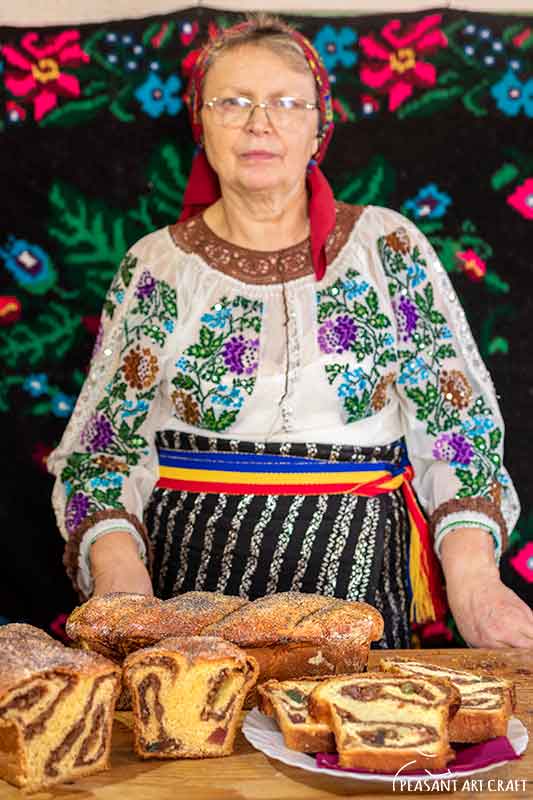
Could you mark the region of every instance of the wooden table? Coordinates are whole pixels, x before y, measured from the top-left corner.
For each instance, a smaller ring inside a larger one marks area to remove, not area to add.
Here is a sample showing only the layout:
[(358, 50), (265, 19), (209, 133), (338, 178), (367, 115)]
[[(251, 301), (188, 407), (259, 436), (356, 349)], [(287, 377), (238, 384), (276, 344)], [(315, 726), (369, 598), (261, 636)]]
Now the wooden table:
[[(392, 785), (317, 775), (268, 758), (254, 748), (239, 734), (233, 756), (217, 759), (162, 761), (142, 761), (136, 758), (131, 747), (130, 714), (118, 712), (114, 730), (110, 771), (60, 786), (53, 790), (32, 795), (33, 800), (56, 797), (66, 800), (151, 800), (320, 800), (338, 797), (357, 797), (370, 793), (375, 800), (393, 796)], [(415, 650), (417, 659), (460, 668), (481, 668), (495, 675), (512, 679), (517, 685), (517, 716), (527, 728), (531, 739), (533, 731), (533, 650), (474, 650), (474, 649)], [(499, 768), (471, 777), (483, 781), (483, 792), (478, 784), (474, 790), (461, 781), (457, 781), (456, 796), (462, 798), (520, 798), (526, 800), (533, 798), (533, 743), (529, 743), (527, 751), (521, 758)], [(20, 800), (21, 792), (0, 780), (0, 800)], [(515, 790), (497, 791), (488, 790), (488, 779), (500, 779), (502, 788), (513, 786)], [(391, 651), (372, 650), (370, 654), (369, 669), (384, 655)], [(436, 797), (435, 793), (419, 791), (402, 792), (415, 797)], [(393, 655), (413, 655), (413, 651), (395, 650)]]

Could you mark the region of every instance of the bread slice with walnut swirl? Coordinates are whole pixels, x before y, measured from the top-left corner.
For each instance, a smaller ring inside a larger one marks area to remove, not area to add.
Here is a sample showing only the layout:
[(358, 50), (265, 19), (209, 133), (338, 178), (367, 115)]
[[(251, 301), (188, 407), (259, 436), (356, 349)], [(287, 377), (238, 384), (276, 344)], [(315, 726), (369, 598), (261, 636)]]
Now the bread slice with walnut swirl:
[(504, 679), (468, 670), (460, 670), (404, 658), (389, 658), (380, 660), (379, 668), (385, 672), (408, 676), (418, 676), (429, 679), (436, 678), (449, 680), (459, 691), (461, 698), (461, 705), (457, 713), (450, 722), (449, 731), (450, 741), (460, 743), (473, 743), (505, 735), (507, 731), (507, 724), (515, 705), (515, 693), (513, 683)]
[(339, 756), (339, 766), (384, 772), (395, 772), (409, 763), (409, 769), (443, 769), (454, 756), (448, 740), (448, 719), (456, 712), (460, 701), (458, 691), (449, 682), (391, 676), (380, 673), (365, 673), (327, 679), (312, 691), (309, 701), (309, 711), (316, 720), (329, 726), (333, 731)]
[(332, 732), (328, 725), (317, 721), (310, 715), (308, 705), (309, 698), (312, 692), (325, 678), (313, 677), (307, 677), (297, 680), (291, 680), (279, 681), (272, 679), (258, 686), (258, 708), (267, 715), (274, 717), (281, 731), (286, 747), (301, 752), (311, 753), (320, 752), (336, 752), (335, 740)]
[(91, 774), (108, 768), (113, 713), (120, 686), (120, 669), (101, 655), (69, 649), (40, 630), (26, 624), (13, 624), (0, 627), (0, 778), (26, 790), (35, 791), (63, 781)]
[(131, 693), (134, 718), (134, 749), (141, 758), (198, 758), (231, 754), (245, 696), (257, 680), (258, 670), (256, 661), (234, 645), (214, 637), (191, 636), (167, 638), (152, 646), (141, 649), (129, 655), (124, 663), (124, 680)]

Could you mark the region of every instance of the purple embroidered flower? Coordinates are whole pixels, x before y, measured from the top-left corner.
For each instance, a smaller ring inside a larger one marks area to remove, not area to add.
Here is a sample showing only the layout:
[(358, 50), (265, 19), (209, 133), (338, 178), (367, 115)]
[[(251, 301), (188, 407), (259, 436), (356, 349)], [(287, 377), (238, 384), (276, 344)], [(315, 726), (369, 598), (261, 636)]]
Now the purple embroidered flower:
[(398, 319), (398, 327), (400, 338), (405, 342), (411, 338), (416, 327), (419, 315), (416, 305), (407, 297), (402, 295), (399, 302), (394, 304), (395, 312)]
[(356, 339), (357, 333), (357, 327), (350, 316), (346, 315), (340, 315), (334, 320), (328, 320), (319, 327), (318, 338), (319, 346), (322, 352), (328, 354), (333, 352), (340, 353), (350, 349)]
[(257, 356), (257, 352), (259, 345), (259, 339), (249, 340), (242, 335), (238, 335), (230, 338), (225, 344), (222, 349), (222, 355), (225, 363), (232, 373), (251, 375), (255, 373), (258, 365)]
[(112, 425), (103, 414), (94, 414), (89, 420), (85, 426), (81, 436), (81, 443), (86, 446), (87, 451), (92, 452), (105, 451), (113, 439), (114, 435)]
[(454, 466), (468, 466), (470, 463), (474, 454), (473, 446), (460, 434), (455, 434), (442, 433), (437, 439), (433, 451), (433, 456), (437, 459), (444, 461), (449, 462)]
[(66, 528), (69, 533), (73, 532), (88, 514), (89, 506), (89, 498), (81, 492), (76, 492), (69, 501), (66, 508)]
[(154, 290), (156, 285), (156, 281), (155, 280), (149, 271), (145, 270), (141, 275), (135, 292), (136, 296), (140, 299), (144, 299), (150, 297)]

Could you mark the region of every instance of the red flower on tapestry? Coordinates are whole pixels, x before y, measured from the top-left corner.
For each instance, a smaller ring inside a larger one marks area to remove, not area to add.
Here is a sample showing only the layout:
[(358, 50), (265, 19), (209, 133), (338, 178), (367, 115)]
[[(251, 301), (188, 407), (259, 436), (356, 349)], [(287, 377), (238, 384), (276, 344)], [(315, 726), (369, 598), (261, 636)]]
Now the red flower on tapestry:
[(519, 185), (511, 195), (507, 197), (507, 203), (517, 210), (525, 219), (533, 220), (533, 178), (528, 178), (523, 184)]
[(475, 282), (481, 281), (486, 276), (486, 262), (472, 249), (470, 249), (456, 254), (461, 268), (470, 279)]
[(17, 322), (21, 315), (22, 307), (20, 302), (17, 297), (13, 296), (2, 295), (0, 298), (0, 326), (7, 326)]
[[(189, 78), (198, 59), (204, 48), (202, 47), (190, 51), (182, 61), (181, 68), (182, 66), (182, 74), (187, 78)], [(215, 23), (209, 22), (208, 27), (209, 43), (217, 37), (221, 30)]]
[(363, 83), (379, 92), (389, 94), (389, 110), (394, 111), (411, 96), (414, 87), (428, 88), (436, 84), (436, 67), (421, 58), (435, 52), (438, 48), (447, 46), (448, 41), (443, 31), (437, 28), (443, 18), (441, 14), (429, 15), (400, 33), (402, 23), (399, 19), (392, 20), (383, 27), (381, 36), (385, 43), (378, 41), (373, 33), (360, 38), (361, 51), (372, 61), (362, 64), (360, 76)]
[(533, 542), (528, 542), (515, 556), (509, 559), (512, 566), (521, 576), (524, 580), (530, 583), (533, 583)]
[(9, 45), (4, 45), (1, 49), (6, 61), (5, 87), (17, 98), (23, 98), (33, 102), (35, 120), (39, 121), (57, 105), (59, 95), (76, 99), (80, 94), (80, 85), (77, 77), (64, 70), (72, 69), (90, 61), (89, 55), (83, 51), (78, 43), (80, 33), (75, 30), (63, 32), (38, 44), (39, 34), (31, 31), (21, 38), (20, 51)]

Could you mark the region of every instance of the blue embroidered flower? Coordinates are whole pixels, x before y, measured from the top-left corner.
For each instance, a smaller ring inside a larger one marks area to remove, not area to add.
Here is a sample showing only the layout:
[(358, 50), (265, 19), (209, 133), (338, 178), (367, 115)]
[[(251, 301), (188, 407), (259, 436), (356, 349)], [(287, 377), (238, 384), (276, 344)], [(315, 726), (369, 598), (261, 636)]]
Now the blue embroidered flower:
[(135, 91), (135, 95), (141, 105), (143, 110), (153, 118), (159, 118), (162, 114), (167, 113), (173, 116), (179, 112), (183, 104), (181, 98), (178, 94), (182, 85), (181, 81), (178, 76), (172, 75), (165, 81), (161, 79), (159, 75), (151, 73), (146, 81)]
[(533, 118), (533, 79), (530, 79), (524, 83), (521, 82), (512, 69), (509, 69), (502, 79), (490, 88), (491, 95), (495, 99), (498, 109), (510, 117), (515, 117), (523, 110), (527, 117)]
[(223, 329), (231, 315), (231, 308), (215, 308), (215, 313), (206, 313), (201, 317), (201, 321), (208, 325), (210, 328), (214, 329), (218, 328)]
[(226, 407), (238, 410), (241, 408), (244, 402), (244, 398), (239, 388), (234, 386), (228, 393), (228, 386), (220, 383), (217, 387), (216, 391), (212, 396), (212, 401), (214, 405), (222, 405)]
[(55, 416), (60, 417), (69, 417), (72, 412), (75, 400), (75, 397), (59, 392), (52, 397), (52, 411)]
[(418, 356), (405, 363), (403, 370), (397, 382), (402, 385), (407, 384), (414, 386), (421, 380), (426, 380), (430, 374), (426, 363), (421, 356)]
[(48, 393), (48, 379), (47, 375), (43, 373), (30, 375), (24, 382), (22, 388), (35, 398)]
[(176, 366), (180, 371), (185, 372), (189, 369), (190, 365), (188, 360), (184, 357), (180, 357), (176, 363)]
[(164, 325), (165, 329), (171, 334), (174, 330), (175, 325), (173, 320), (166, 319), (168, 320), (165, 320)]
[(123, 483), (123, 479), (121, 475), (109, 473), (106, 477), (101, 476), (90, 479), (89, 485), (93, 488), (98, 488), (102, 489), (111, 488), (121, 488)]
[(123, 402), (122, 407), (122, 412), (121, 416), (124, 418), (138, 414), (143, 413), (147, 411), (149, 407), (147, 401), (143, 400), (138, 401), (135, 405), (132, 400), (128, 400)]
[(115, 290), (114, 293), (115, 298), (118, 304), (122, 303), (124, 299), (124, 291), (122, 290)]
[(392, 346), (394, 343), (394, 337), (390, 334), (386, 334), (384, 338), (383, 339), (383, 344), (388, 347)]
[(339, 397), (351, 397), (355, 395), (356, 390), (363, 391), (368, 387), (368, 379), (361, 367), (354, 370), (346, 370), (343, 374), (343, 379), (345, 382), (339, 385), (337, 393)]
[(342, 282), (342, 286), (346, 294), (346, 298), (349, 300), (352, 300), (364, 294), (369, 288), (369, 284), (365, 281), (346, 280)]
[(352, 28), (345, 26), (339, 30), (330, 25), (327, 25), (320, 30), (315, 38), (313, 43), (322, 58), (325, 68), (331, 73), (338, 63), (343, 67), (348, 68), (354, 66), (357, 61), (357, 54), (351, 48), (356, 42), (358, 37), (356, 32)]
[(471, 438), (475, 436), (482, 436), (494, 428), (495, 424), (492, 419), (486, 416), (476, 415), (472, 418), (465, 419), (462, 424), (463, 430), (466, 435)]
[(453, 335), (451, 331), (447, 325), (441, 327), (440, 334), (440, 338), (445, 339), (449, 339), (453, 338)]
[(4, 260), (6, 268), (23, 288), (33, 294), (40, 295), (45, 293), (56, 281), (56, 272), (48, 255), (40, 246), (30, 243), (25, 240), (9, 236), (5, 249), (0, 246), (0, 255)]
[(408, 266), (407, 274), (411, 281), (412, 287), (415, 288), (422, 283), (427, 280), (427, 276), (425, 271), (419, 264), (413, 263)]
[(443, 217), (446, 212), (447, 208), (452, 202), (450, 196), (440, 191), (435, 183), (431, 183), (421, 189), (416, 196), (405, 203), (405, 209), (413, 214), (416, 219), (435, 219)]

